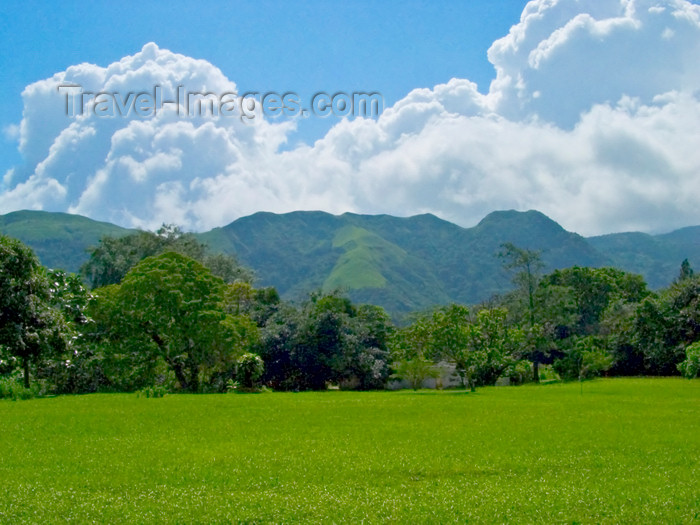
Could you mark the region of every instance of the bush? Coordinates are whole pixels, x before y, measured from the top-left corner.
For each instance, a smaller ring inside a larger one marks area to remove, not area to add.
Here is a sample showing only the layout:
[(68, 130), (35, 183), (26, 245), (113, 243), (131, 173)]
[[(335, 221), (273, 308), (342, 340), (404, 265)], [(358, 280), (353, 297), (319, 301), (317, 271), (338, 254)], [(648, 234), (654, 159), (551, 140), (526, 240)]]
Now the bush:
[(556, 372), (565, 380), (581, 380), (590, 379), (609, 369), (612, 365), (613, 360), (611, 355), (603, 348), (603, 345), (594, 337), (589, 336), (578, 339), (572, 348), (568, 350), (565, 357), (554, 362), (553, 367)]
[(33, 381), (29, 388), (25, 388), (23, 384), (23, 378), (22, 373), (18, 371), (10, 375), (4, 377), (0, 377), (0, 399), (24, 400), (43, 396), (46, 392), (46, 384), (42, 381)]
[(685, 351), (686, 359), (677, 365), (678, 369), (684, 377), (691, 379), (697, 377), (700, 371), (700, 340), (686, 347)]
[(156, 398), (162, 398), (168, 393), (168, 389), (162, 385), (153, 385), (155, 386), (150, 386), (137, 391), (137, 397)]
[(520, 360), (509, 365), (501, 375), (501, 377), (510, 379), (510, 385), (518, 385), (530, 382), (533, 380), (533, 371), (532, 364), (528, 361), (524, 360)]
[(420, 389), (424, 381), (431, 378), (436, 379), (439, 377), (440, 373), (435, 367), (432, 361), (419, 357), (415, 357), (414, 359), (402, 360), (394, 363), (395, 372), (390, 378), (395, 381), (407, 381), (414, 390)]
[(264, 371), (264, 363), (261, 357), (256, 354), (250, 353), (245, 353), (237, 360), (236, 367), (236, 382), (240, 387), (242, 389), (255, 389), (259, 386), (258, 382)]

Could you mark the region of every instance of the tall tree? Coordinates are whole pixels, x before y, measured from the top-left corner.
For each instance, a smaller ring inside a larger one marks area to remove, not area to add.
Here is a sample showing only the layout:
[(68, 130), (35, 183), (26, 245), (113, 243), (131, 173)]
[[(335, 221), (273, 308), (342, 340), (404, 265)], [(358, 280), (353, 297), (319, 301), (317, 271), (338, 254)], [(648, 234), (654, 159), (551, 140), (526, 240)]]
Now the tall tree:
[(0, 344), (6, 347), (13, 356), (21, 360), (24, 373), (24, 385), (28, 388), (30, 384), (30, 364), (47, 351), (62, 349), (65, 345), (65, 322), (60, 312), (50, 306), (51, 294), (49, 284), (44, 271), (32, 250), (17, 240), (0, 235)]
[(521, 248), (511, 243), (504, 243), (499, 256), (504, 259), (504, 268), (514, 272), (513, 281), (516, 285), (520, 294), (526, 302), (527, 320), (527, 330), (532, 335), (528, 338), (531, 342), (526, 356), (533, 364), (533, 380), (539, 383), (539, 364), (545, 355), (540, 343), (542, 338), (537, 335), (542, 331), (536, 324), (536, 293), (541, 277), (541, 273), (544, 267), (540, 251), (530, 250)]
[(694, 272), (687, 258), (683, 260), (681, 265), (678, 278), (677, 277), (676, 282), (680, 282), (687, 279), (692, 278), (694, 274)]
[(90, 258), (81, 268), (81, 273), (89, 282), (93, 288), (120, 283), (129, 270), (145, 258), (169, 252), (175, 252), (198, 261), (208, 268), (212, 273), (227, 282), (241, 281), (252, 282), (254, 278), (253, 272), (239, 264), (236, 258), (230, 255), (218, 254), (208, 254), (206, 245), (198, 241), (194, 234), (184, 232), (177, 226), (165, 224), (155, 232), (141, 231), (126, 236), (118, 237), (107, 236), (102, 238), (96, 247), (91, 248)]
[[(211, 358), (210, 354), (222, 344), (221, 340), (233, 335), (227, 329), (226, 316), (220, 309), (224, 283), (198, 262), (181, 254), (169, 252), (161, 255), (145, 259), (129, 271), (118, 291), (117, 307), (123, 318), (124, 330), (135, 337), (147, 336), (155, 345), (156, 352), (173, 371), (182, 389), (197, 392), (200, 386), (200, 368)], [(239, 328), (237, 323), (232, 323), (233, 332)]]

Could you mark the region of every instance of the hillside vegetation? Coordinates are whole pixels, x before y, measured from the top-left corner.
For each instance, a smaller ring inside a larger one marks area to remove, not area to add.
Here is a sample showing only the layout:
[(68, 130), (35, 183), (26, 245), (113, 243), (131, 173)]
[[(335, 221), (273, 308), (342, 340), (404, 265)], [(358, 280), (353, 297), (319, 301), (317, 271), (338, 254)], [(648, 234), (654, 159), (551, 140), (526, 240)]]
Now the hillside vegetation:
[[(587, 238), (565, 230), (557, 223), (537, 211), (519, 212), (510, 210), (491, 213), (473, 228), (463, 228), (428, 214), (405, 218), (382, 215), (367, 216), (348, 213), (337, 216), (322, 212), (296, 212), (285, 214), (259, 213), (239, 219), (226, 226), (195, 235), (214, 253), (233, 254), (244, 264), (255, 270), (258, 286), (274, 286), (285, 299), (299, 299), (314, 290), (344, 289), (353, 301), (380, 305), (396, 315), (451, 302), (474, 304), (508, 291), (512, 285), (497, 255), (503, 243), (512, 242), (523, 248), (541, 251), (546, 271), (578, 265), (593, 267), (612, 266), (642, 275), (653, 290), (666, 286), (677, 276), (681, 262), (687, 258), (693, 267), (700, 267), (700, 227), (690, 227), (666, 234), (623, 233)], [(89, 259), (87, 249), (105, 235), (120, 236), (132, 231), (117, 226), (63, 213), (23, 211), (0, 216), (0, 232), (19, 239), (35, 250), (43, 265), (75, 272)]]

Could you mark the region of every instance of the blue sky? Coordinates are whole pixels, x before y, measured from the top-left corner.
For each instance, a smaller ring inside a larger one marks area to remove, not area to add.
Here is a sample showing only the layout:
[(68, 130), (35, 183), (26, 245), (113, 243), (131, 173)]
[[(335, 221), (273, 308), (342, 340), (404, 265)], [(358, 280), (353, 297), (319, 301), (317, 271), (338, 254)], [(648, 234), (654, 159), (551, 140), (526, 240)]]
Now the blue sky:
[[(0, 3), (0, 47), (11, 52), (0, 53), (0, 68), (4, 78), (1, 87), (0, 127), (18, 123), (22, 113), (21, 91), (30, 83), (47, 78), (71, 65), (87, 62), (104, 66), (139, 51), (148, 41), (179, 54), (210, 61), (243, 90), (295, 91), (302, 95), (325, 91), (375, 90), (383, 94), (386, 104), (392, 104), (413, 89), (443, 83), (454, 77), (469, 78), (486, 90), (495, 73), (485, 54), (490, 44), (518, 21), (526, 0), (471, 1), (307, 1), (294, 3), (278, 1), (210, 2), (205, 3), (178, 0), (167, 2), (63, 2), (6, 0)], [(309, 142), (318, 138), (333, 122), (315, 119), (306, 123), (295, 138)], [(3, 141), (0, 172), (4, 172), (20, 159), (15, 143)]]
[[(444, 2), (274, 2), (62, 3), (5, 1), (0, 4), (0, 67), (3, 75), (0, 119), (0, 213), (26, 208), (77, 213), (127, 226), (153, 228), (166, 221), (197, 231), (221, 225), (256, 211), (285, 212), (300, 209), (401, 215), (431, 213), (464, 226), (474, 226), (485, 214), (498, 209), (541, 210), (568, 229), (588, 235), (629, 230), (660, 232), (700, 222), (696, 198), (700, 185), (700, 5), (688, 0), (517, 0)], [(159, 117), (106, 119), (96, 114), (67, 117), (56, 87), (70, 82), (121, 94), (180, 84), (192, 90), (297, 92), (303, 101), (317, 92), (379, 91), (384, 97), (384, 112), (375, 119), (318, 118), (281, 120), (259, 117), (249, 126), (235, 119)]]

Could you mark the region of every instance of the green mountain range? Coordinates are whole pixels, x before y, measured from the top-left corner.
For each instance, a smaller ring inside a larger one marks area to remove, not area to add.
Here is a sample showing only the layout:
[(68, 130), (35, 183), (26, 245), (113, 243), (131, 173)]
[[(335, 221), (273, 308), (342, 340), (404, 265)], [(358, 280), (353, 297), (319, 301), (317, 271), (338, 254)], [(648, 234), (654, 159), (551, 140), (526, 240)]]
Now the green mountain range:
[(86, 217), (58, 212), (32, 211), (23, 210), (0, 215), (0, 233), (19, 239), (32, 248), (45, 267), (77, 272), (82, 264), (88, 259), (87, 247), (96, 245), (103, 236), (119, 236), (128, 234), (134, 231), (108, 223), (95, 221)]
[[(681, 262), (687, 257), (693, 266), (700, 267), (700, 226), (686, 228), (662, 235), (623, 233), (588, 238), (569, 232), (540, 212), (499, 211), (490, 214), (473, 228), (463, 228), (428, 214), (405, 218), (382, 215), (360, 215), (348, 213), (337, 216), (322, 212), (299, 212), (276, 214), (263, 212), (239, 219), (229, 225), (196, 235), (213, 251), (233, 254), (256, 271), (259, 286), (275, 286), (284, 298), (300, 298), (312, 290), (344, 289), (354, 301), (380, 304), (395, 315), (453, 301), (474, 304), (511, 288), (510, 276), (503, 269), (498, 254), (503, 243), (510, 242), (522, 248), (541, 250), (547, 271), (572, 266), (614, 266), (643, 275), (652, 289), (666, 286), (677, 276)], [(32, 247), (45, 265), (76, 271), (87, 258), (86, 249), (105, 235), (124, 235), (133, 231), (83, 217), (61, 213), (22, 211), (0, 216), (0, 232), (16, 237)]]

